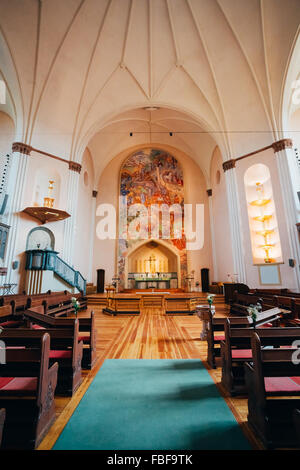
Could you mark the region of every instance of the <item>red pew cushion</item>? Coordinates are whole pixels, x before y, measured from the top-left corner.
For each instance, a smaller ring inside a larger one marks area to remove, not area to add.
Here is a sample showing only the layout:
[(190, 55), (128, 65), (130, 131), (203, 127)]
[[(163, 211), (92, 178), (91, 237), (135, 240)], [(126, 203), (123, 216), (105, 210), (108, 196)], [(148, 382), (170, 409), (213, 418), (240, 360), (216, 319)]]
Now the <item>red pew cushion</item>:
[(300, 378), (298, 377), (265, 377), (264, 381), (265, 383), (265, 388), (266, 392), (300, 392)]
[(271, 323), (264, 323), (266, 324), (259, 325), (258, 328), (269, 328), (275, 326)]
[(252, 357), (252, 350), (250, 349), (232, 349), (231, 354), (232, 352), (232, 358), (235, 359), (251, 359)]
[(72, 351), (62, 350), (50, 350), (49, 358), (54, 359), (64, 359), (71, 358), (72, 356)]
[(83, 336), (79, 336), (78, 339), (80, 341), (90, 341), (90, 336), (86, 336), (82, 335)]
[(33, 324), (32, 327), (32, 329), (38, 330), (42, 329), (46, 329), (45, 328), (37, 324)]
[(3, 391), (35, 391), (37, 387), (37, 378), (35, 377), (0, 377), (0, 390)]
[(225, 341), (225, 334), (220, 333), (222, 334), (214, 334), (214, 340), (217, 341)]
[(6, 328), (13, 327), (11, 328), (19, 326), (23, 323), (19, 321), (8, 321), (0, 323), (0, 326), (5, 328), (6, 326)]

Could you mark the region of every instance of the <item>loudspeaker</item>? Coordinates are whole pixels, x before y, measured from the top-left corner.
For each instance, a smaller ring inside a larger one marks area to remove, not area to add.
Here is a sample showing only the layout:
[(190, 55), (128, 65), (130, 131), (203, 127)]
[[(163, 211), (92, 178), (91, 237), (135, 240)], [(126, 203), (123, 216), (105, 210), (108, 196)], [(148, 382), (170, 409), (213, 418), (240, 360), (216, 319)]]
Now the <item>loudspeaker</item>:
[(104, 293), (105, 274), (105, 270), (103, 269), (98, 269), (97, 272), (97, 293)]
[(202, 292), (209, 292), (209, 269), (207, 268), (202, 268), (201, 271), (201, 276)]

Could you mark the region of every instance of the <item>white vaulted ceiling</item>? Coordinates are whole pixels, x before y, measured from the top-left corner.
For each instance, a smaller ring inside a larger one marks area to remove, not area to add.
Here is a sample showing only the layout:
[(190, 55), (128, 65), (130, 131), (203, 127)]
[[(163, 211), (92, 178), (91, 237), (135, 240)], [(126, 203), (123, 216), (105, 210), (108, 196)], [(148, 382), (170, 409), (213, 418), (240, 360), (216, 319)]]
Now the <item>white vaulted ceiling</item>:
[[(225, 160), (269, 144), (281, 136), (281, 105), (284, 83), (288, 65), (299, 30), (300, 16), (300, 0), (21, 0), (0, 0), (0, 75), (7, 84), (9, 93), (7, 105), (1, 107), (15, 119), (19, 139), (35, 147), (79, 161), (87, 144), (101, 138), (102, 152), (100, 156), (91, 150), (98, 168), (102, 168), (113, 155), (129, 144), (127, 131), (140, 131), (133, 144), (168, 138), (162, 131), (177, 131), (176, 139), (168, 144), (178, 146), (199, 162), (205, 173), (209, 167), (209, 153), (216, 143), (220, 146)], [(154, 105), (162, 108), (152, 113), (141, 108)], [(149, 135), (149, 128), (158, 135)]]

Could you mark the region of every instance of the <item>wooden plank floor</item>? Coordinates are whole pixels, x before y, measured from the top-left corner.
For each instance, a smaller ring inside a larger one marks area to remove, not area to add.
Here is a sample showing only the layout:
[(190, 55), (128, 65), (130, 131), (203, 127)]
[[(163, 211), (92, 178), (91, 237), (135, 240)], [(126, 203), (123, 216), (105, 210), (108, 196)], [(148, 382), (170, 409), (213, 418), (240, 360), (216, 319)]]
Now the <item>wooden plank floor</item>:
[[(39, 447), (40, 450), (51, 449), (82, 398), (89, 385), (103, 363), (105, 359), (201, 359), (206, 367), (208, 367), (206, 361), (207, 343), (200, 340), (201, 322), (196, 315), (165, 315), (160, 309), (144, 309), (139, 316), (119, 316), (113, 317), (102, 314), (102, 308), (92, 307), (96, 317), (96, 324), (98, 333), (97, 344), (98, 361), (92, 371), (83, 371), (83, 383), (72, 398), (55, 398), (57, 419)], [(243, 398), (236, 398), (226, 397), (220, 383), (221, 369), (212, 370), (208, 368), (209, 372), (252, 445), (254, 449), (263, 449), (262, 444), (257, 441), (247, 426), (247, 400)], [(223, 316), (227, 314), (227, 307), (219, 301), (216, 305), (216, 316)], [(89, 316), (91, 307), (85, 312), (79, 316)]]

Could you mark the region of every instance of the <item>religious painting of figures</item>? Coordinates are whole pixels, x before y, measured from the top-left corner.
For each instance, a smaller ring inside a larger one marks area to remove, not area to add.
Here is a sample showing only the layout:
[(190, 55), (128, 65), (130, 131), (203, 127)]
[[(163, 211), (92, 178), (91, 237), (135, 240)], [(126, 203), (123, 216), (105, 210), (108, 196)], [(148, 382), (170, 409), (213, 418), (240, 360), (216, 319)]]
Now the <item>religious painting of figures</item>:
[[(186, 243), (183, 226), (184, 208), (184, 185), (182, 168), (176, 159), (166, 151), (148, 148), (140, 150), (127, 158), (121, 169), (120, 176), (120, 200), (124, 204), (123, 211), (118, 212), (123, 215), (123, 221), (118, 224), (120, 229), (119, 236), (118, 267), (121, 286), (125, 284), (125, 260), (129, 253), (143, 240), (163, 239), (180, 257), (181, 270), (181, 277), (183, 281), (187, 274)], [(138, 218), (135, 228), (140, 229), (141, 217), (140, 210), (132, 214), (130, 208), (142, 206), (146, 219), (146, 229), (139, 239), (132, 238), (127, 228)], [(153, 216), (155, 206), (159, 211), (166, 210), (166, 216), (171, 224), (166, 232), (166, 221), (161, 214), (156, 217)], [(177, 214), (170, 207), (179, 209)]]

